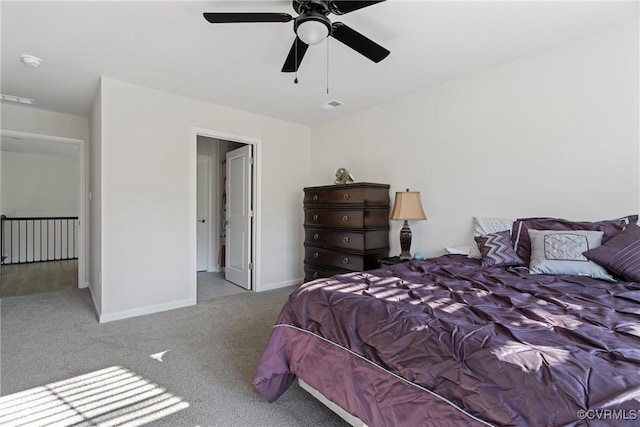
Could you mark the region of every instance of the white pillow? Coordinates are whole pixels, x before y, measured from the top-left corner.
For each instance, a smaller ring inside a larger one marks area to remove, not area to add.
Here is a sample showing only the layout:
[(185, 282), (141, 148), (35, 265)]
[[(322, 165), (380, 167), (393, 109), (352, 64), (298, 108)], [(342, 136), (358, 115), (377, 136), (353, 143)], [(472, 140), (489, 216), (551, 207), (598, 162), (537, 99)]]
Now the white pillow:
[(470, 252), (471, 247), (472, 246), (469, 245), (465, 246), (456, 246), (446, 247), (445, 250), (447, 254), (453, 254), (466, 255), (468, 256)]
[[(492, 217), (474, 217), (474, 237), (508, 230), (511, 231), (514, 220), (513, 219)], [(468, 256), (471, 258), (481, 259), (481, 253), (475, 240), (473, 239)]]
[(562, 274), (586, 276), (598, 279), (614, 281), (604, 268), (583, 256), (583, 252), (600, 246), (603, 235), (602, 231), (571, 230), (571, 231), (537, 230), (529, 229), (528, 232), (531, 243), (531, 253), (529, 269), (530, 274)]

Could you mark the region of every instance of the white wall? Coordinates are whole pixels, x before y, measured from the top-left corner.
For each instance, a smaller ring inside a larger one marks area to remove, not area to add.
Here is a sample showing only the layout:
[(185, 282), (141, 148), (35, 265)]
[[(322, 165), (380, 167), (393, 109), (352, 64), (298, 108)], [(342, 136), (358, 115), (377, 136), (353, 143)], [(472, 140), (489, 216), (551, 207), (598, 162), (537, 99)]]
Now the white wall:
[[(428, 256), (440, 254), (444, 246), (465, 244), (471, 240), (472, 216), (499, 216), (503, 217), (552, 216), (589, 220), (610, 218), (639, 212), (640, 197), (638, 74), (638, 26), (628, 26), (593, 38), (511, 63), (313, 128), (311, 151), (311, 176), (316, 184), (328, 184), (334, 170), (341, 166), (350, 168), (357, 180), (392, 184), (391, 195), (408, 187), (420, 191), (428, 220), (409, 224), (413, 231), (412, 251), (421, 250)], [(393, 221), (390, 241), (393, 255), (399, 253), (399, 222)]]
[(89, 216), (91, 238), (90, 247), (90, 259), (89, 263), (90, 267), (89, 273), (90, 279), (89, 285), (98, 316), (100, 318), (102, 311), (102, 286), (101, 279), (102, 257), (102, 183), (101, 179), (102, 167), (102, 83), (100, 83), (94, 101), (90, 117), (90, 153), (89, 172), (90, 182), (88, 187), (91, 195)]
[[(306, 127), (103, 77), (102, 82), (101, 116), (102, 136), (101, 147), (102, 235), (102, 320), (110, 320), (190, 304), (195, 297), (190, 286), (191, 277), (195, 278), (195, 263), (189, 255), (195, 253), (195, 225), (191, 213), (195, 214), (195, 160), (196, 150), (192, 138), (193, 127), (254, 137), (261, 139), (262, 211), (258, 213), (262, 235), (259, 245), (262, 258), (257, 261), (258, 289), (295, 283), (302, 278), (302, 187), (309, 182), (308, 174), (310, 130)], [(286, 174), (281, 173), (286, 164)]]
[(87, 142), (89, 130), (89, 123), (87, 118), (78, 116), (43, 110), (27, 106), (15, 105), (7, 103), (2, 103), (1, 108), (1, 128), (19, 131), (81, 139)]
[(2, 156), (1, 171), (3, 213), (9, 217), (32, 216), (78, 216), (78, 157), (41, 154), (4, 151)]

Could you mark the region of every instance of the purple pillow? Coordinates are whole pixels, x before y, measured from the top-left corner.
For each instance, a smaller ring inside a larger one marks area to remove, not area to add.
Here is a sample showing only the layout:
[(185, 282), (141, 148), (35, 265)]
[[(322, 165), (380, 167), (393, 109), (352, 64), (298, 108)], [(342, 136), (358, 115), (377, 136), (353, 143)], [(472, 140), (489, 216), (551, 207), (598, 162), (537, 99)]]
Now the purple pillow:
[(600, 246), (582, 253), (588, 259), (606, 268), (630, 281), (640, 282), (640, 227), (635, 224), (630, 224), (621, 232)]
[(566, 231), (576, 230), (601, 231), (603, 232), (602, 244), (624, 229), (629, 223), (635, 223), (638, 219), (638, 215), (631, 215), (626, 217), (610, 220), (606, 220), (594, 222), (578, 222), (555, 218), (530, 218), (518, 219), (514, 221), (511, 233), (514, 247), (518, 256), (522, 259), (526, 261), (530, 259), (531, 251), (528, 229), (541, 230)]
[(486, 267), (497, 266), (521, 266), (525, 265), (521, 258), (517, 255), (513, 247), (510, 230), (498, 232), (474, 237), (477, 243), (481, 254), (481, 265)]

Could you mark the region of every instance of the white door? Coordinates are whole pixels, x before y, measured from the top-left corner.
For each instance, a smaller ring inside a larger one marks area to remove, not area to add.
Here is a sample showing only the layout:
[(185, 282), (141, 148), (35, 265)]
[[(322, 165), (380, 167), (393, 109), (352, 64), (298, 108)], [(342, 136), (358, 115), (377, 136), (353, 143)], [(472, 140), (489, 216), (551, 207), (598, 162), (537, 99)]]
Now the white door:
[(246, 289), (251, 289), (251, 271), (250, 267), (251, 257), (251, 232), (252, 210), (251, 201), (252, 197), (251, 186), (251, 145), (247, 145), (238, 149), (226, 153), (227, 180), (226, 185), (226, 194), (227, 206), (225, 222), (226, 234), (225, 279)]
[(209, 232), (210, 228), (209, 219), (210, 193), (211, 195), (210, 182), (210, 158), (198, 155), (197, 162), (197, 196), (196, 219), (197, 223), (196, 227), (197, 249), (197, 271), (205, 271), (208, 269), (209, 243)]

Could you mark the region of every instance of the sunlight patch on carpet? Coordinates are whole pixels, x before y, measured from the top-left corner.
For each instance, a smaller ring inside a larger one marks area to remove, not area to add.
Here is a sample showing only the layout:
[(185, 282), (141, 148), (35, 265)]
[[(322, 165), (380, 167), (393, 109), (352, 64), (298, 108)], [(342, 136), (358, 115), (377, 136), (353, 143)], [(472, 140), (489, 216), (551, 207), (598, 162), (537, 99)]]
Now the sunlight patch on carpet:
[(161, 387), (146, 380), (133, 372), (121, 367), (115, 366), (6, 396), (0, 397), (0, 427), (24, 425), (37, 426), (139, 426), (153, 422), (189, 407), (189, 403), (171, 394)]
[(165, 351), (164, 351), (150, 355), (150, 358), (163, 362), (162, 358), (165, 354), (169, 352), (171, 350), (167, 350)]

